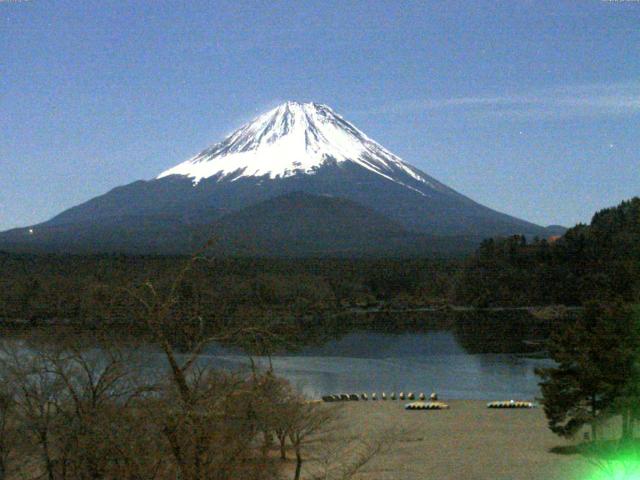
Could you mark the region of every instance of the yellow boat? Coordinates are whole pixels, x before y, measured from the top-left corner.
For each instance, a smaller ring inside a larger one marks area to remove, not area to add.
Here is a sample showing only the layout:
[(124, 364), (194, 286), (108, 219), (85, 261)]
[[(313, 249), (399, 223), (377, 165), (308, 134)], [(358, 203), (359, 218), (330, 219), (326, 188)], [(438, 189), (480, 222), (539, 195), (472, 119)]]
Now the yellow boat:
[(512, 400), (508, 401), (497, 401), (489, 402), (487, 405), (488, 408), (533, 408), (534, 406), (533, 402), (521, 401), (517, 401)]
[(449, 405), (443, 402), (433, 402), (415, 401), (417, 402), (412, 402), (405, 405), (405, 410), (431, 410), (448, 409)]

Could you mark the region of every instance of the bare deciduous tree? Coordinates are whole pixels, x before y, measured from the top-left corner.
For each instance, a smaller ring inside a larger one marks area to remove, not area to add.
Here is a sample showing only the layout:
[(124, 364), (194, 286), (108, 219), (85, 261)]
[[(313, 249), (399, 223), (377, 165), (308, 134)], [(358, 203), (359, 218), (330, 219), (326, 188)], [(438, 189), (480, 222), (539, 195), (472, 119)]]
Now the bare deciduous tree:
[(16, 406), (15, 399), (15, 394), (13, 390), (12, 385), (8, 379), (0, 377), (0, 480), (6, 480), (15, 445), (16, 439), (16, 419), (14, 418)]

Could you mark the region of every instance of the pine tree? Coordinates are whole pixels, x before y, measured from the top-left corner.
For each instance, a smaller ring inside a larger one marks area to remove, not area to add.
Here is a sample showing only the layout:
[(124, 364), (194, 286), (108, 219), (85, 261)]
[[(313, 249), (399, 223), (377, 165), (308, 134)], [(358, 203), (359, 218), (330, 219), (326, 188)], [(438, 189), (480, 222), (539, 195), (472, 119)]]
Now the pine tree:
[(597, 439), (597, 421), (613, 413), (629, 413), (629, 397), (637, 394), (631, 386), (635, 382), (640, 338), (638, 327), (632, 309), (619, 303), (609, 304), (590, 303), (585, 307), (585, 311), (575, 323), (564, 326), (550, 340), (549, 351), (551, 357), (558, 365), (554, 367), (536, 370), (541, 377), (542, 402), (551, 430), (560, 436), (571, 437), (585, 424), (591, 424), (593, 440)]

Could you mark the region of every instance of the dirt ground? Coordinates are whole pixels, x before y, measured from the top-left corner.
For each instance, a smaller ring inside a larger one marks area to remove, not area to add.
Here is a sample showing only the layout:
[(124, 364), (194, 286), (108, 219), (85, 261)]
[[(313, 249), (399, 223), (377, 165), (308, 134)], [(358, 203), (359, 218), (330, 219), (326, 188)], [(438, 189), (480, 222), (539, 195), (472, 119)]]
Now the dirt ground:
[(368, 472), (358, 477), (376, 480), (404, 479), (441, 480), (579, 480), (591, 477), (593, 467), (579, 455), (565, 455), (551, 452), (551, 448), (571, 445), (570, 441), (564, 440), (549, 431), (542, 408), (501, 410), (487, 409), (485, 401), (449, 400), (450, 409), (437, 411), (405, 411), (403, 401), (378, 401), (345, 402), (342, 406), (344, 420), (353, 433), (379, 432), (393, 426), (397, 432), (390, 451), (376, 458), (367, 468)]

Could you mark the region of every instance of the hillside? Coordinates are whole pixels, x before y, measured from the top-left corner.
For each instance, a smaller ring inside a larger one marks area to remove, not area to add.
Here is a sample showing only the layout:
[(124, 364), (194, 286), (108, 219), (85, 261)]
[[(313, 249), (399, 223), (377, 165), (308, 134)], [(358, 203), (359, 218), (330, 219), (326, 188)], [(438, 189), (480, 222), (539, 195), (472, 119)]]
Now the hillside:
[[(38, 225), (0, 233), (0, 249), (32, 252), (83, 252), (117, 251), (126, 253), (186, 253), (202, 237), (199, 233), (226, 215), (290, 193), (303, 192), (316, 199), (335, 197), (356, 203), (370, 210), (366, 217), (373, 222), (374, 215), (383, 216), (403, 231), (401, 240), (394, 234), (381, 246), (347, 238), (351, 235), (342, 231), (332, 237), (339, 243), (328, 249), (327, 246), (318, 247), (318, 238), (306, 237), (300, 227), (292, 238), (296, 241), (287, 245), (278, 244), (274, 239), (291, 235), (287, 216), (270, 215), (269, 238), (273, 240), (265, 244), (261, 239), (254, 247), (276, 254), (288, 248), (295, 255), (316, 255), (326, 253), (413, 255), (424, 251), (426, 238), (434, 243), (428, 250), (439, 251), (453, 237), (476, 240), (497, 235), (525, 234), (531, 236), (547, 237), (553, 230), (489, 209), (440, 182), (390, 152), (324, 104), (287, 102), (241, 127), (222, 141), (204, 150), (192, 158), (164, 171), (152, 180), (131, 182), (69, 209)], [(318, 225), (347, 225), (344, 221), (351, 213), (351, 204), (337, 203), (327, 211), (323, 205), (317, 208)], [(242, 234), (226, 220), (219, 226), (229, 230), (231, 237), (245, 244), (249, 234)], [(362, 237), (357, 223), (352, 238)], [(312, 206), (306, 201), (304, 208), (315, 216)], [(238, 224), (249, 225), (241, 216)], [(266, 229), (258, 237), (265, 238)], [(330, 220), (324, 214), (335, 216)]]

